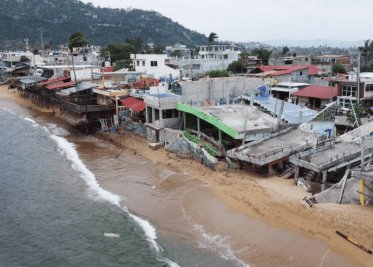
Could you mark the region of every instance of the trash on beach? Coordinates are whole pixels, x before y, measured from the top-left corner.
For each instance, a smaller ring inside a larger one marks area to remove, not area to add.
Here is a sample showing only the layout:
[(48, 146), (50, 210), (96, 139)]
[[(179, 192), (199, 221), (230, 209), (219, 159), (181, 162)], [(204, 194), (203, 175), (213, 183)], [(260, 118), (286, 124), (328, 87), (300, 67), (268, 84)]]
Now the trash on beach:
[(114, 238), (118, 238), (121, 236), (119, 234), (113, 233), (104, 233), (105, 238), (106, 237)]
[(296, 182), (296, 185), (302, 187), (308, 192), (312, 191), (311, 190), (311, 187), (308, 182), (304, 179), (302, 178), (298, 178)]

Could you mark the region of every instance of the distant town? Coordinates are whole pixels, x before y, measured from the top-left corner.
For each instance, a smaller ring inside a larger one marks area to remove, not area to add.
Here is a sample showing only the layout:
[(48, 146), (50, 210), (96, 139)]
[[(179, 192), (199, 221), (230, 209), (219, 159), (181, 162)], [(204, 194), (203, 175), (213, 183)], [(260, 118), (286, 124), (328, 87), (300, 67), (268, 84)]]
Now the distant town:
[[(112, 44), (102, 47), (90, 45), (83, 33), (78, 32), (71, 35), (67, 44), (53, 48), (30, 49), (28, 39), (24, 40), (24, 51), (1, 51), (0, 80), (11, 89), (41, 108), (51, 109), (71, 124), (86, 133), (99, 132), (120, 135), (124, 131), (130, 131), (145, 138), (153, 150), (162, 147), (178, 154), (188, 154), (212, 169), (217, 169), (224, 161), (229, 168), (248, 169), (294, 179), (297, 184), (312, 192), (322, 192), (348, 175), (355, 177), (356, 183), (363, 179), (371, 183), (370, 154), (373, 144), (369, 141), (373, 128), (371, 117), (373, 110), (373, 43), (367, 39), (361, 47), (348, 49), (325, 47), (302, 48), (261, 46), (256, 44), (250, 47), (244, 45), (217, 41), (218, 35), (212, 32), (206, 44), (191, 48), (181, 44), (166, 46), (143, 43), (141, 39), (128, 40), (122, 44)], [(366, 200), (357, 193), (347, 201), (364, 204), (372, 197), (365, 190)], [(333, 189), (329, 189), (329, 195), (312, 198), (313, 203), (320, 201), (335, 201)]]

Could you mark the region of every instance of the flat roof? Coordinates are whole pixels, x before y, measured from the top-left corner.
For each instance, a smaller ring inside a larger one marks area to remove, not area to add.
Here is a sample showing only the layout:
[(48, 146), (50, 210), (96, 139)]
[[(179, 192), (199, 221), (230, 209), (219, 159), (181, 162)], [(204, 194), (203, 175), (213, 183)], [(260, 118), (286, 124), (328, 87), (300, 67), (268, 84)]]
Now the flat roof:
[(232, 105), (210, 106), (197, 108), (197, 107), (187, 105), (178, 103), (177, 105), (177, 109), (194, 115), (212, 124), (227, 134), (236, 139), (239, 139), (243, 137), (244, 133), (253, 131), (255, 132), (272, 131), (277, 122), (277, 119), (255, 107), (250, 107), (249, 105), (241, 104)]
[(308, 83), (304, 83), (290, 82), (280, 82), (282, 83), (278, 83), (277, 86), (295, 87), (308, 86), (310, 85)]

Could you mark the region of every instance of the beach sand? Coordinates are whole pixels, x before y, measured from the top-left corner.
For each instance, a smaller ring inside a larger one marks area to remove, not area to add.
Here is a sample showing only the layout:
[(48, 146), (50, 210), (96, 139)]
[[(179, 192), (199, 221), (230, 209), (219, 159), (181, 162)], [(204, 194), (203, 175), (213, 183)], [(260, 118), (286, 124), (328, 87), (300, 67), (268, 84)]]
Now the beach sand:
[[(185, 218), (193, 220), (193, 225), (203, 225), (204, 231), (230, 237), (230, 242), (238, 257), (259, 266), (373, 266), (373, 256), (366, 253), (335, 234), (335, 230), (340, 230), (368, 248), (373, 249), (373, 207), (363, 207), (355, 205), (318, 204), (312, 209), (301, 200), (308, 195), (303, 189), (295, 186), (292, 180), (286, 180), (276, 177), (267, 177), (249, 172), (233, 170), (226, 170), (223, 166), (219, 172), (213, 171), (192, 160), (178, 158), (177, 155), (168, 152), (163, 149), (151, 150), (143, 138), (127, 133), (121, 139), (116, 135), (111, 135), (113, 148), (100, 157), (91, 152), (92, 143), (85, 145), (81, 143), (82, 139), (70, 140), (78, 144), (78, 149), (102, 185), (109, 190), (126, 196), (125, 204), (130, 208), (149, 218), (166, 234), (172, 233), (181, 237), (194, 234), (184, 225)], [(141, 167), (149, 172), (142, 180), (131, 181), (135, 186), (128, 186), (129, 181), (121, 180), (119, 173), (124, 165), (128, 165), (130, 158), (134, 163), (145, 162)], [(9, 91), (3, 86), (0, 90), (0, 99), (11, 99), (23, 106), (34, 108), (44, 112), (16, 94)], [(95, 135), (104, 140), (109, 140), (109, 134)], [(106, 164), (99, 165), (95, 158), (100, 160), (107, 159)], [(174, 219), (170, 220), (169, 212), (174, 210)], [(115, 164), (116, 168), (110, 168), (109, 163)], [(182, 206), (183, 214), (177, 214)], [(155, 168), (159, 173), (152, 173)], [(114, 157), (122, 152), (119, 157)], [(1, 106), (6, 102), (0, 102)]]

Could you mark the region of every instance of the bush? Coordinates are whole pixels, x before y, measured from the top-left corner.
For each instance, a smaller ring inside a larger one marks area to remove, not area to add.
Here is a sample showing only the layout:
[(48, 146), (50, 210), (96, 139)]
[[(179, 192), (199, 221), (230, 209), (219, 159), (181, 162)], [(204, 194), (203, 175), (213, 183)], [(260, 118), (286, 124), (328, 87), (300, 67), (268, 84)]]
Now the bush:
[(229, 72), (226, 70), (213, 70), (208, 72), (207, 71), (207, 75), (212, 78), (221, 77), (227, 77), (229, 76)]

